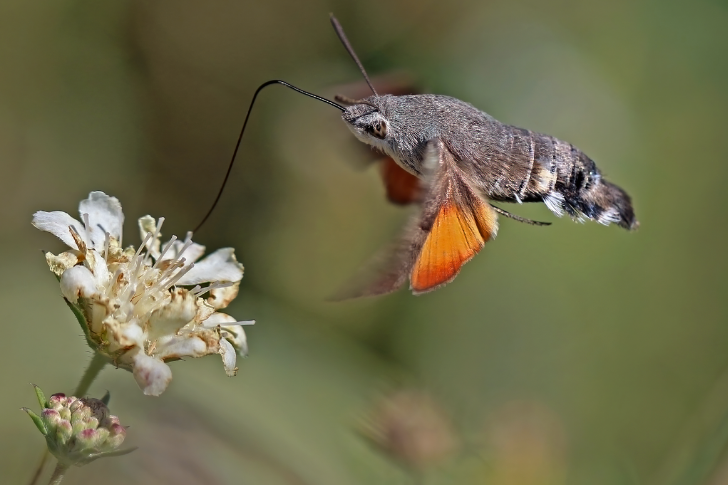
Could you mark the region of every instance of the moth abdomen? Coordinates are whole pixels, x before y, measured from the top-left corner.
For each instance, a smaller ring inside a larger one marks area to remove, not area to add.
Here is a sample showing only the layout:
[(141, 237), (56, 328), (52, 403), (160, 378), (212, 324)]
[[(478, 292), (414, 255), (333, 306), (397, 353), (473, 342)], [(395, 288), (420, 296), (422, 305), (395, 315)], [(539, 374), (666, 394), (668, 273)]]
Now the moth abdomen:
[(495, 122), (490, 128), (497, 133), (491, 149), (481, 154), (484, 170), (474, 167), (473, 178), (491, 200), (510, 202), (544, 202), (551, 211), (560, 216), (566, 213), (576, 220), (590, 219), (606, 225), (614, 223), (627, 229), (635, 229), (638, 224), (635, 218), (630, 198), (621, 188), (604, 180), (594, 161), (573, 145), (551, 136)]
[[(547, 193), (541, 194), (544, 202), (557, 216), (565, 212), (577, 221), (586, 218), (607, 225), (614, 223), (626, 229), (635, 229), (638, 225), (629, 195), (621, 188), (605, 180), (595, 163), (582, 151), (570, 144), (546, 135), (538, 135), (540, 139), (552, 147), (552, 159), (550, 163), (539, 164), (543, 171), (553, 174), (551, 178), (552, 184)], [(549, 141), (543, 140), (550, 137)]]

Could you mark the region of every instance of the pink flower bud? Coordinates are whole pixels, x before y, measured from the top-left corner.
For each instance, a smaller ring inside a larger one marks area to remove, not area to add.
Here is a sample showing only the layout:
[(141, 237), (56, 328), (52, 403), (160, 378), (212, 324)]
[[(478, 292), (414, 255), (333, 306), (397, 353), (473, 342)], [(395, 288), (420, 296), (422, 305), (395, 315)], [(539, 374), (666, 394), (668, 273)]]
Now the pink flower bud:
[(55, 440), (58, 445), (64, 445), (69, 442), (69, 441), (73, 435), (73, 430), (70, 422), (66, 420), (60, 420), (56, 427), (56, 440)]
[[(134, 450), (130, 449), (119, 452), (118, 448), (124, 441), (126, 430), (119, 422), (119, 418), (111, 414), (103, 401), (90, 398), (78, 399), (58, 394), (51, 396), (47, 404), (56, 408), (43, 408), (40, 417), (27, 408), (23, 408), (29, 415), (45, 438), (49, 450), (64, 466), (83, 465), (104, 456), (123, 454)], [(36, 387), (36, 393), (44, 407), (46, 402), (41, 390)]]
[(60, 413), (53, 409), (44, 409), (41, 413), (41, 418), (46, 426), (46, 430), (47, 429), (52, 432), (58, 425), (62, 419)]

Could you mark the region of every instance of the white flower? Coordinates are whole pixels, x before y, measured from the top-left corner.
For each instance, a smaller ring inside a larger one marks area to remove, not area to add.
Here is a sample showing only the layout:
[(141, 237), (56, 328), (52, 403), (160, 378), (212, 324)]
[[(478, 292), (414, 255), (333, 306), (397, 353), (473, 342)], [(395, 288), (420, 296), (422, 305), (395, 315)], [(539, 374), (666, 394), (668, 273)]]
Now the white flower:
[(121, 247), (123, 216), (120, 201), (101, 192), (92, 192), (86, 200), (81, 201), (79, 209), (83, 223), (62, 212), (36, 212), (32, 223), (36, 228), (52, 233), (72, 248), (58, 255), (46, 252), (46, 259), (52, 272), (59, 277), (62, 294), (72, 308), (83, 328), (89, 345), (95, 350), (105, 355), (117, 366), (131, 371), (145, 394), (158, 396), (165, 390), (173, 375), (166, 362), (211, 354), (220, 354), (227, 374), (232, 377), (237, 371), (236, 362), (237, 352), (244, 356), (247, 352), (247, 343), (242, 326), (254, 321), (237, 322), (232, 316), (216, 311), (224, 308), (236, 297), (244, 266), (236, 261), (233, 248), (220, 249), (198, 262), (205, 248), (191, 241), (191, 232), (183, 242), (173, 237), (162, 246), (160, 230), (164, 219), (154, 220), (150, 215), (138, 219), (143, 242), (138, 249)]

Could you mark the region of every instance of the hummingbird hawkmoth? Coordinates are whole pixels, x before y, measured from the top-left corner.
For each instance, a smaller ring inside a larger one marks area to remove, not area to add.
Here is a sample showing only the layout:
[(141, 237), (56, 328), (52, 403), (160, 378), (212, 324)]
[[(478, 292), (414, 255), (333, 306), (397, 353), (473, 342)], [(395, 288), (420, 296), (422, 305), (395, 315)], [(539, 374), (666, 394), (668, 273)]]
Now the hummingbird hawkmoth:
[(629, 197), (624, 190), (604, 179), (593, 161), (573, 145), (550, 136), (504, 124), (467, 103), (451, 97), (431, 94), (398, 96), (377, 94), (337, 20), (332, 16), (331, 21), (341, 41), (358, 66), (374, 95), (356, 101), (338, 95), (335, 100), (348, 106), (342, 114), (343, 120), (356, 138), (386, 154), (395, 164), (385, 160), (383, 175), (389, 197), (400, 202), (419, 202), (421, 208), (390, 255), (384, 259), (377, 276), (365, 285), (354, 288), (349, 296), (376, 295), (395, 291), (409, 278), (411, 291), (416, 294), (428, 292), (452, 281), (461, 269), (498, 232), (497, 213), (512, 216), (489, 202), (542, 202), (559, 217), (565, 213), (578, 220), (591, 219), (605, 225), (613, 223), (631, 230), (638, 226)]
[[(418, 204), (420, 208), (394, 247), (377, 262), (373, 276), (358, 280), (337, 296), (344, 298), (385, 294), (397, 290), (409, 279), (411, 292), (421, 294), (434, 290), (452, 281), (462, 268), (498, 231), (498, 214), (535, 225), (548, 225), (519, 217), (491, 204), (491, 202), (542, 202), (557, 216), (567, 214), (576, 220), (593, 220), (604, 225), (615, 224), (631, 231), (638, 227), (629, 195), (621, 188), (605, 180), (594, 162), (578, 148), (551, 136), (504, 124), (466, 102), (445, 95), (381, 95), (377, 93), (336, 18), (332, 14), (331, 22), (340, 40), (359, 68), (373, 95), (358, 100), (336, 95), (336, 103), (279, 80), (267, 81), (255, 92), (223, 184), (227, 180), (254, 102), (261, 89), (272, 84), (280, 84), (336, 107), (342, 111), (342, 119), (357, 139), (388, 156), (381, 169), (388, 198), (398, 204)], [(222, 188), (203, 222), (212, 211), (222, 192)]]

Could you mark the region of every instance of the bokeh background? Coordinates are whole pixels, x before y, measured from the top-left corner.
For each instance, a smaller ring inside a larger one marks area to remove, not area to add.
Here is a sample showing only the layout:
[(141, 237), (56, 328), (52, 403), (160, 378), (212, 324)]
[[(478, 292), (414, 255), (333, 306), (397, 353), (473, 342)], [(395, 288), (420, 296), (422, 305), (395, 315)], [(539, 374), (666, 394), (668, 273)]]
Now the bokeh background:
[[(728, 400), (728, 297), (726, 242), (728, 7), (724, 1), (594, 1), (554, 0), (308, 2), (85, 1), (19, 2), (0, 3), (0, 250), (2, 333), (0, 340), (1, 430), (0, 474), (2, 483), (26, 483), (41, 456), (42, 438), (19, 407), (36, 405), (30, 381), (49, 393), (73, 390), (90, 355), (39, 250), (61, 251), (63, 244), (29, 225), (35, 210), (63, 210), (76, 215), (78, 201), (98, 189), (120, 198), (127, 216), (125, 242), (137, 244), (136, 219), (146, 213), (167, 218), (164, 235), (182, 235), (199, 222), (218, 188), (254, 88), (276, 77), (325, 96), (356, 89), (361, 77), (329, 26), (328, 12), (336, 12), (370, 75), (407, 77), (423, 91), (452, 95), (472, 103), (502, 121), (557, 136), (585, 150), (611, 179), (631, 193), (642, 227), (636, 232), (554, 218), (543, 205), (508, 207), (522, 216), (555, 222), (550, 228), (533, 227), (502, 218), (499, 235), (445, 288), (418, 298), (402, 292), (380, 298), (331, 304), (327, 299), (367, 258), (395, 236), (410, 212), (387, 204), (376, 169), (332, 108), (277, 86), (261, 93), (228, 189), (214, 215), (194, 239), (211, 249), (233, 245), (247, 272), (230, 314), (259, 322), (247, 332), (251, 351), (235, 378), (226, 378), (217, 357), (173, 363), (174, 381), (161, 398), (144, 397), (127, 371), (106, 368), (90, 390), (95, 396), (111, 391), (111, 410), (130, 426), (127, 443), (141, 447), (132, 455), (71, 470), (65, 483), (248, 484), (478, 483), (504, 485), (728, 483), (728, 464), (722, 456)], [(383, 419), (407, 438), (407, 418), (420, 415), (434, 454), (404, 461), (400, 443), (381, 450), (362, 437), (362, 419)]]

